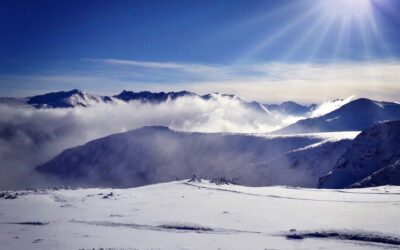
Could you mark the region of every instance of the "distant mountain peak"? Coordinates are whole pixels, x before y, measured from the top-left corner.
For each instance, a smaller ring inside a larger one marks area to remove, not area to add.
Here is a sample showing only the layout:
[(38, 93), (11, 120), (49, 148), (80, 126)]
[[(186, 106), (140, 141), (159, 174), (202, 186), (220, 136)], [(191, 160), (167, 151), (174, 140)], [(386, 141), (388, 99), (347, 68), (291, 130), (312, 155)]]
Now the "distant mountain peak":
[(280, 104), (282, 105), (290, 105), (303, 106), (293, 101), (285, 101)]
[(307, 106), (299, 104), (293, 101), (286, 101), (279, 104), (267, 104), (263, 105), (270, 111), (273, 112), (277, 112), (288, 115), (295, 116), (305, 116), (311, 112), (316, 108), (316, 105), (314, 104)]
[(220, 97), (224, 97), (229, 98), (235, 100), (241, 100), (241, 98), (236, 95), (232, 94), (225, 94), (217, 92), (211, 92), (213, 93), (206, 94), (201, 96), (202, 99), (207, 100), (214, 99)]
[(77, 94), (81, 94), (85, 93), (85, 92), (79, 89), (73, 89), (69, 91), (66, 92), (72, 95)]
[(171, 131), (171, 129), (169, 127), (161, 125), (147, 125), (149, 126), (144, 126), (141, 128), (135, 129), (135, 131), (147, 130), (151, 130), (166, 131)]
[(281, 133), (285, 134), (321, 132), (344, 131), (360, 131), (368, 128), (374, 125), (385, 121), (398, 120), (400, 119), (400, 104), (389, 102), (381, 102), (372, 100), (365, 98), (359, 98), (352, 101), (331, 112), (321, 116), (301, 120), (289, 126), (274, 132), (275, 133)]

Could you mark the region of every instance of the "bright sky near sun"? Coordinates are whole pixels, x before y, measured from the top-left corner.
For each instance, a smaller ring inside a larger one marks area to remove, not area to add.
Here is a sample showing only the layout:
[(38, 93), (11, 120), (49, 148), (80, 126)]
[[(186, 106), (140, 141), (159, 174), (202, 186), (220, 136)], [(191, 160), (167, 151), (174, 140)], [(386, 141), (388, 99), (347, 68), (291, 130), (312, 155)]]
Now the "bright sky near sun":
[(376, 99), (398, 101), (400, 73), (400, 0), (337, 0), (187, 1), (18, 1), (1, 1), (0, 6), (0, 96), (23, 96), (52, 91), (76, 88), (99, 94), (116, 94), (123, 89), (163, 91), (190, 89), (199, 93), (220, 92), (237, 94), (246, 99), (272, 102), (290, 100), (312, 102), (354, 95)]

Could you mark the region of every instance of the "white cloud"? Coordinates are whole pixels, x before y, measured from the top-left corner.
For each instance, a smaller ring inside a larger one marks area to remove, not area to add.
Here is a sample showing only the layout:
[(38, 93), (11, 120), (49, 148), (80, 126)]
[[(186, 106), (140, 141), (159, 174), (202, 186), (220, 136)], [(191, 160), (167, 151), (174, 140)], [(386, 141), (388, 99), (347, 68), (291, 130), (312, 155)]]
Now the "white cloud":
[(251, 71), (260, 73), (256, 76), (245, 75), (234, 79), (227, 79), (223, 81), (207, 81), (200, 84), (195, 83), (188, 86), (188, 89), (200, 92), (215, 91), (236, 94), (248, 100), (257, 100), (267, 102), (279, 102), (291, 100), (307, 103), (320, 103), (329, 100), (351, 96), (365, 97), (378, 100), (399, 101), (400, 86), (398, 83), (400, 79), (400, 63), (379, 62), (373, 63), (356, 64), (354, 63), (331, 65), (287, 64), (275, 64), (253, 65)]
[(109, 59), (87, 59), (90, 61), (99, 63), (103, 63), (113, 65), (139, 67), (143, 68), (158, 69), (177, 70), (184, 71), (190, 73), (220, 73), (224, 72), (223, 67), (221, 66), (213, 66), (201, 64), (180, 63), (172, 62), (164, 62), (142, 61), (129, 60)]
[(190, 64), (171, 62), (149, 62), (109, 59), (91, 59), (84, 61), (85, 65), (84, 69), (72, 72), (53, 72), (53, 74), (31, 75), (0, 75), (1, 90), (4, 94), (10, 89), (19, 89), (26, 95), (38, 88), (50, 90), (77, 88), (100, 94), (116, 94), (123, 89), (161, 91), (190, 90), (201, 94), (215, 92), (235, 94), (247, 100), (255, 100), (263, 102), (279, 102), (291, 100), (307, 103), (320, 102), (354, 95), (379, 100), (398, 101), (400, 70), (400, 63), (387, 61), (375, 62), (324, 64), (288, 63), (268, 63), (241, 65), (218, 65)]

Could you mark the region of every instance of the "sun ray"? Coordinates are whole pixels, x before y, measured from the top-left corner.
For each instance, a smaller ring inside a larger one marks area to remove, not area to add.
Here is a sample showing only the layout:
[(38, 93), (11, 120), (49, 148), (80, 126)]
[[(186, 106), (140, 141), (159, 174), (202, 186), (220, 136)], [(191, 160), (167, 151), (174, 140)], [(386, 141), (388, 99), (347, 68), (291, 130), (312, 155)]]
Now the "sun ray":
[(330, 16), (328, 21), (327, 22), (325, 27), (320, 34), (316, 43), (316, 45), (309, 55), (308, 60), (310, 62), (314, 60), (314, 58), (319, 51), (326, 38), (328, 33), (330, 30), (335, 19), (333, 16)]
[(395, 61), (394, 57), (388, 45), (379, 30), (376, 20), (373, 15), (370, 15), (367, 19), (368, 22), (374, 37), (375, 38), (378, 40), (379, 45), (381, 45), (381, 47), (386, 55), (385, 56), (391, 61)]
[(319, 10), (320, 6), (316, 5), (315, 5), (305, 13), (305, 14), (298, 18), (292, 21), (278, 32), (272, 35), (254, 47), (249, 51), (243, 55), (242, 54), (241, 60), (245, 60), (257, 54), (261, 51), (272, 45), (275, 41), (282, 37), (290, 31), (299, 26)]
[(361, 35), (363, 48), (363, 57), (365, 54), (365, 59), (367, 59), (367, 61), (371, 60), (371, 51), (372, 49), (369, 44), (369, 40), (366, 33), (366, 29), (365, 24), (361, 18), (357, 18), (356, 21), (357, 21), (357, 25), (359, 29)]
[(269, 19), (274, 18), (282, 13), (292, 12), (297, 10), (297, 9), (305, 4), (311, 0), (300, 0), (292, 2), (286, 5), (281, 5), (277, 7), (268, 10), (262, 14), (249, 19), (241, 20), (233, 24), (228, 27), (224, 27), (223, 29), (219, 29), (218, 32), (213, 33), (213, 36), (208, 37), (208, 41), (219, 41), (223, 39), (227, 39), (229, 37), (233, 37), (238, 35), (249, 29), (258, 25), (263, 24), (269, 20)]
[(346, 35), (347, 35), (349, 24), (349, 17), (348, 17), (341, 19), (341, 24), (339, 30), (339, 34), (338, 34), (336, 43), (335, 50), (332, 60), (334, 62), (336, 62), (339, 56), (343, 49), (344, 37)]
[(308, 39), (316, 32), (325, 24), (324, 19), (325, 21), (328, 17), (326, 15), (322, 15), (317, 19), (311, 27), (308, 27), (308, 30), (302, 35), (300, 39), (296, 41), (295, 45), (290, 48), (286, 54), (282, 59), (285, 61), (289, 60), (291, 56), (293, 56), (297, 50), (301, 48), (303, 46), (307, 39)]
[[(371, 52), (373, 49), (370, 45), (369, 38), (366, 33), (367, 33), (367, 28), (363, 19), (359, 18), (357, 18), (357, 24), (361, 35), (363, 48), (363, 58), (361, 59), (366, 59), (366, 66), (364, 63), (365, 73), (368, 74), (372, 74), (370, 65), (372, 62), (372, 57)], [(368, 87), (367, 88), (375, 92), (379, 91), (379, 87), (371, 81), (367, 80), (364, 84)]]
[(263, 14), (264, 15), (257, 16), (249, 20), (244, 21), (229, 29), (237, 30), (238, 29), (245, 29), (251, 26), (257, 25), (266, 21), (270, 18), (283, 13), (287, 13), (291, 11), (294, 11), (303, 6), (309, 2), (309, 0), (299, 0), (287, 5), (284, 5), (274, 9), (268, 11)]

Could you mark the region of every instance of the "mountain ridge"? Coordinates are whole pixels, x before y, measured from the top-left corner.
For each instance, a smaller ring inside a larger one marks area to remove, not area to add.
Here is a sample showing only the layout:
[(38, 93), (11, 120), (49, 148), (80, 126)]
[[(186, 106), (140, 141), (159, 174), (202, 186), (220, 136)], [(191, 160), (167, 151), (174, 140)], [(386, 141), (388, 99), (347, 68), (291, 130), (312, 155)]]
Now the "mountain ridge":
[(309, 105), (308, 106), (299, 104), (293, 101), (286, 101), (279, 104), (264, 104), (264, 105), (269, 111), (273, 112), (277, 112), (288, 115), (297, 116), (301, 116), (305, 114), (309, 114), (317, 108), (317, 104), (313, 104)]
[(240, 101), (248, 107), (259, 111), (268, 113), (273, 112), (278, 112), (287, 115), (300, 116), (305, 115), (314, 109), (316, 105), (305, 106), (292, 101), (284, 102), (280, 104), (265, 104), (255, 101), (245, 101), (236, 95), (228, 94), (212, 93), (201, 95), (185, 90), (180, 91), (162, 92), (141, 91), (137, 92), (126, 90), (121, 91), (119, 94), (108, 96), (93, 95), (81, 90), (74, 89), (67, 91), (61, 91), (51, 92), (34, 96), (30, 96), (22, 98), (6, 97), (0, 97), (0, 103), (16, 105), (24, 104), (36, 108), (63, 108), (86, 107), (101, 103), (112, 103), (118, 101), (126, 102), (137, 101), (144, 103), (160, 104), (169, 100), (176, 100), (182, 97), (197, 97), (207, 101), (220, 97), (227, 98)]
[[(148, 126), (138, 129), (116, 134), (93, 140), (83, 145), (65, 150), (53, 159), (36, 167), (40, 173), (52, 176), (56, 176), (70, 184), (79, 183), (84, 183), (88, 185), (105, 185), (121, 187), (138, 186), (178, 179), (190, 178), (194, 174), (205, 177), (214, 178), (220, 177), (239, 178), (240, 182), (247, 185), (268, 185), (268, 178), (263, 178), (274, 172), (269, 172), (268, 168), (256, 167), (259, 162), (267, 162), (279, 156), (285, 157), (285, 153), (324, 141), (324, 139), (314, 136), (271, 137), (255, 135), (220, 133), (178, 132), (162, 126)], [(302, 183), (306, 185), (316, 185), (319, 176), (315, 177), (313, 181), (305, 182), (303, 173), (296, 179), (294, 174), (306, 168), (310, 159), (303, 156), (300, 161), (305, 163), (293, 173), (288, 164), (281, 166), (293, 174), (290, 182), (281, 182), (281, 184)], [(333, 143), (325, 148), (321, 148), (323, 151), (340, 147), (336, 155), (346, 148), (348, 143)], [(307, 172), (307, 176), (313, 176), (315, 168)], [(318, 154), (317, 150), (311, 151)]]

